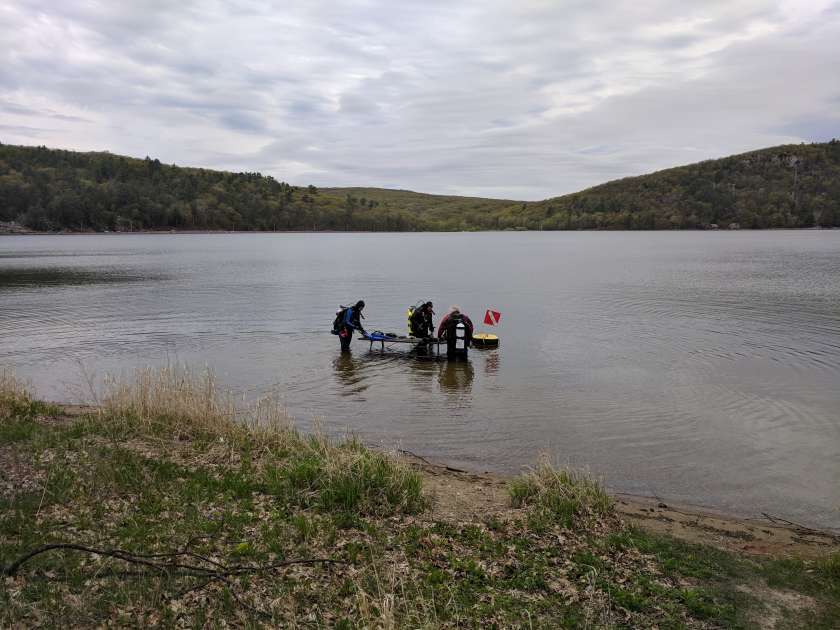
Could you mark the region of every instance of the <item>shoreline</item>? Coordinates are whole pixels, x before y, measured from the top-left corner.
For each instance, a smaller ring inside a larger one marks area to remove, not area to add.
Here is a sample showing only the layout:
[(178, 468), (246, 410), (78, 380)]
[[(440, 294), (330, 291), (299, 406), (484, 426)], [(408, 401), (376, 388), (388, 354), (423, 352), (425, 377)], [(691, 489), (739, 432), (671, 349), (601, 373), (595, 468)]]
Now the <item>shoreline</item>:
[(498, 230), (411, 230), (398, 231), (346, 230), (177, 230), (155, 230), (117, 231), (58, 231), (0, 231), (0, 236), (85, 236), (98, 235), (103, 236), (122, 235), (191, 235), (214, 234), (218, 235), (237, 234), (436, 234), (489, 233), (573, 233), (577, 232), (646, 233), (650, 232), (673, 233), (697, 232), (706, 233), (754, 232), (803, 231), (839, 231), (840, 227), (825, 227), (814, 226), (806, 227), (739, 228), (735, 229), (704, 229), (698, 228), (682, 229), (598, 229), (552, 230), (516, 230), (512, 229)]
[[(773, 516), (751, 517), (736, 515), (707, 506), (682, 503), (665, 502), (659, 497), (608, 491), (619, 514), (634, 524), (655, 533), (668, 535), (690, 543), (707, 545), (735, 553), (770, 556), (786, 556), (813, 559), (832, 552), (840, 552), (840, 528), (814, 528)], [(424, 482), (438, 498), (434, 514), (451, 518), (480, 518), (488, 512), (499, 513), (511, 510), (506, 488), (517, 475), (505, 475), (482, 471), (466, 470), (443, 464), (409, 451), (399, 450), (397, 454), (423, 475)], [(51, 402), (68, 418), (76, 418), (98, 411), (96, 406)]]
[[(718, 511), (708, 507), (681, 503), (663, 502), (660, 498), (626, 493), (609, 492), (615, 501), (617, 511), (633, 524), (656, 533), (669, 535), (687, 542), (708, 545), (732, 552), (750, 555), (787, 556), (806, 558), (816, 558), (832, 551), (840, 551), (840, 530), (813, 528), (780, 519), (745, 517)], [(466, 471), (441, 464), (415, 454), (403, 451), (399, 453), (422, 473), (430, 486), (437, 489), (451, 515), (479, 515), (479, 509), (504, 510), (505, 488), (515, 477), (483, 472)], [(454, 486), (455, 496), (442, 493), (447, 484)]]
[(245, 416), (207, 380), (161, 369), (112, 386), (100, 406), (58, 405), (34, 400), (14, 378), (0, 373), (0, 603), (0, 626), (20, 627), (36, 625), (205, 627), (210, 623), (233, 626), (376, 628), (557, 627), (812, 628), (830, 630), (840, 618), (840, 540), (832, 535), (718, 517), (625, 496), (609, 496), (598, 481), (584, 473), (543, 464), (515, 478), (473, 473), (437, 464), (415, 454), (374, 449), (355, 439), (301, 433), (277, 403), (254, 407)]

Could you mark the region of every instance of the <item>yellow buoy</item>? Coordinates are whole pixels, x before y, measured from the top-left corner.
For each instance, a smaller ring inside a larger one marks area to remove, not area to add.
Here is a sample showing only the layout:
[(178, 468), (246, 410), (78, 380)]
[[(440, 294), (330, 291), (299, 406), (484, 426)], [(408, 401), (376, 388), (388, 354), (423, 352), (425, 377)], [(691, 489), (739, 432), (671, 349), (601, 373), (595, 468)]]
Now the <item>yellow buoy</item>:
[(472, 338), (473, 345), (478, 348), (484, 348), (497, 347), (499, 344), (499, 338), (497, 335), (488, 333), (475, 333)]

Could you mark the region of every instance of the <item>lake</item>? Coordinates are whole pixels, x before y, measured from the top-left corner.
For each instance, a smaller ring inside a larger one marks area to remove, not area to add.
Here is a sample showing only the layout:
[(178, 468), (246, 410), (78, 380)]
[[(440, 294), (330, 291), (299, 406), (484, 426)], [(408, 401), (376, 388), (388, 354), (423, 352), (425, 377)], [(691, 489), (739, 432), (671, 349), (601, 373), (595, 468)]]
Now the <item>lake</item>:
[[(67, 402), (82, 395), (87, 374), (128, 373), (134, 367), (178, 362), (212, 367), (221, 381), (248, 398), (277, 391), (301, 427), (309, 429), (315, 421), (333, 434), (350, 430), (368, 443), (403, 448), (434, 460), (467, 469), (516, 473), (546, 452), (557, 462), (588, 468), (616, 491), (647, 495), (748, 516), (765, 512), (814, 526), (840, 527), (840, 231), (612, 232), (389, 234), (276, 234), (0, 236), (0, 362), (30, 380), (41, 397)], [(370, 353), (366, 342), (354, 341), (352, 356), (342, 356), (330, 328), (337, 306), (365, 298), (367, 329), (404, 333), (406, 308), (419, 300), (433, 300), (438, 317), (456, 303), (479, 325), (487, 307), (501, 312), (498, 350), (472, 350), (466, 364), (419, 358), (400, 351)]]

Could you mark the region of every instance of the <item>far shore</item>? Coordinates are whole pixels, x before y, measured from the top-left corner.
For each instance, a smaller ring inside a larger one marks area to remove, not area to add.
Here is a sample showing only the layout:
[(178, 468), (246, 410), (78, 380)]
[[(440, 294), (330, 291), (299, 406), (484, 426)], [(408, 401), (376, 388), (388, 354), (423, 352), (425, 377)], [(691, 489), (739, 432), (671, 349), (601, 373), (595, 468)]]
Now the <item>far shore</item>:
[(720, 232), (724, 233), (735, 232), (819, 231), (838, 231), (840, 227), (821, 227), (816, 226), (799, 228), (791, 227), (775, 228), (697, 229), (655, 230), (586, 229), (572, 230), (529, 230), (525, 229), (485, 230), (467, 230), (399, 231), (337, 230), (147, 230), (125, 231), (36, 231), (30, 230), (0, 231), (0, 236), (83, 236), (98, 235), (102, 236), (155, 235), (218, 235), (241, 234), (444, 234), (467, 233), (534, 233), (607, 232), (635, 233), (640, 232), (684, 233), (689, 232)]

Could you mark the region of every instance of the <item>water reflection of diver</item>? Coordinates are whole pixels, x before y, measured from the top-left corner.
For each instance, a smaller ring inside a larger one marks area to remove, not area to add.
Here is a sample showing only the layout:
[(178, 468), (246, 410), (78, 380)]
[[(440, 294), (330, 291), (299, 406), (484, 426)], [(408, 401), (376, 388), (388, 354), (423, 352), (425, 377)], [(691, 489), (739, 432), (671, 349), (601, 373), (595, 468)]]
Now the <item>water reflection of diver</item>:
[(471, 361), (447, 361), (442, 363), (438, 375), (439, 383), (441, 390), (449, 392), (460, 392), (467, 393), (471, 392), (472, 385), (474, 378), (474, 370)]
[(359, 369), (360, 360), (353, 358), (352, 354), (348, 353), (340, 353), (333, 361), (333, 369), (341, 385), (345, 385), (355, 393), (362, 392), (368, 388), (364, 383), (363, 377)]

